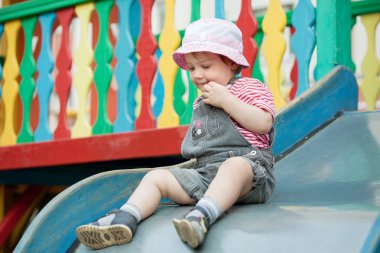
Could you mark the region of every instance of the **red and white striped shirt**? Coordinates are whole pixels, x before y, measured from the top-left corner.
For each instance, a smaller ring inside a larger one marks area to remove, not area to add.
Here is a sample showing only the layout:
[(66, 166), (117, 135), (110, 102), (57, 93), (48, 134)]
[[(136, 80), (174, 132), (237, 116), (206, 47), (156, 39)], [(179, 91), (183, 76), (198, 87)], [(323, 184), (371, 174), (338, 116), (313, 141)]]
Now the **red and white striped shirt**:
[[(274, 120), (275, 116), (275, 107), (273, 95), (272, 93), (265, 84), (258, 80), (253, 78), (241, 78), (236, 80), (234, 84), (229, 86), (230, 92), (240, 100), (248, 104), (259, 108), (270, 113)], [(248, 142), (255, 146), (259, 148), (265, 148), (269, 147), (270, 141), (269, 134), (257, 134), (250, 131), (244, 128), (232, 118), (231, 118), (240, 133), (246, 138)]]
[[(259, 108), (270, 113), (274, 120), (275, 116), (275, 107), (273, 95), (272, 93), (265, 84), (258, 80), (253, 78), (241, 78), (237, 79), (233, 85), (228, 85), (229, 91), (240, 100), (248, 104)], [(237, 122), (231, 117), (232, 122), (234, 123), (238, 130), (247, 141), (253, 146), (260, 148), (265, 148), (269, 147), (270, 143), (270, 139), (269, 134), (257, 134), (250, 131), (244, 128)], [(197, 98), (194, 103), (194, 107), (196, 105), (200, 98)]]

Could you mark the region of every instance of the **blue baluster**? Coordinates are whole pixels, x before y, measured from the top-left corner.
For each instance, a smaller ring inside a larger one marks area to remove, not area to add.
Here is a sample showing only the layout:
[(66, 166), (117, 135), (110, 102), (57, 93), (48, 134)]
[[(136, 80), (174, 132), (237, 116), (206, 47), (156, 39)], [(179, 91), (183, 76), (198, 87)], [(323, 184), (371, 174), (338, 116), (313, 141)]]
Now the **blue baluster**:
[[(130, 8), (129, 29), (135, 45), (140, 33), (141, 29), (141, 6), (139, 0), (133, 0)], [(136, 94), (138, 86), (138, 80), (136, 71), (133, 72), (126, 96), (127, 96), (127, 109), (130, 116), (134, 123), (136, 119), (136, 108), (137, 104), (136, 99)], [(136, 66), (137, 62), (135, 51), (131, 58), (133, 62), (134, 66)]]
[(130, 31), (132, 38), (133, 38), (137, 39), (140, 34), (141, 28), (141, 8), (140, 1), (138, 0), (132, 0), (132, 3), (130, 9), (130, 20), (129, 18), (130, 26)]
[[(138, 72), (134, 71), (131, 78), (131, 82), (130, 82), (126, 96), (127, 96), (127, 107), (128, 113), (130, 116), (133, 122), (135, 122), (136, 118), (136, 108), (137, 106), (136, 95), (139, 84), (139, 81), (137, 77), (137, 73)], [(132, 59), (134, 66), (138, 65), (137, 64), (137, 59), (134, 55)]]
[(55, 13), (47, 13), (39, 16), (39, 21), (41, 25), (42, 35), (42, 39), (41, 50), (39, 55), (37, 64), (37, 68), (39, 75), (37, 81), (37, 92), (39, 100), (39, 106), (40, 110), (39, 115), (39, 121), (38, 126), (35, 133), (35, 141), (37, 142), (51, 140), (52, 138), (52, 133), (49, 127), (49, 102), (53, 87), (53, 80), (51, 74), (54, 64), (51, 49), (51, 44), (52, 28), (54, 21), (56, 17)]
[(132, 76), (135, 69), (135, 64), (131, 58), (135, 50), (134, 44), (131, 36), (129, 24), (130, 24), (129, 19), (132, 0), (124, 1), (126, 0), (117, 0), (117, 4), (119, 13), (119, 35), (116, 46), (116, 57), (118, 61), (115, 68), (115, 76), (118, 84), (117, 115), (114, 125), (114, 132), (122, 132), (134, 130), (134, 122), (127, 107), (130, 106), (129, 100), (127, 95), (130, 82), (131, 82)]
[(315, 46), (316, 40), (316, 36), (313, 28), (315, 24), (315, 9), (310, 0), (300, 0), (297, 6), (294, 11), (292, 18), (292, 23), (296, 30), (291, 40), (291, 45), (295, 53), (298, 63), (298, 87), (296, 95), (297, 97), (309, 88), (309, 69), (311, 57)]
[(215, 17), (221, 19), (225, 19), (224, 2), (224, 0), (215, 0)]
[[(162, 77), (159, 71), (156, 72), (156, 77), (155, 82), (153, 88), (153, 92), (155, 99), (152, 110), (155, 117), (156, 118), (159, 116), (163, 108), (165, 92), (164, 94), (164, 85)], [(160, 58), (162, 54), (161, 50), (158, 48), (156, 51), (155, 55), (156, 59), (160, 59)]]

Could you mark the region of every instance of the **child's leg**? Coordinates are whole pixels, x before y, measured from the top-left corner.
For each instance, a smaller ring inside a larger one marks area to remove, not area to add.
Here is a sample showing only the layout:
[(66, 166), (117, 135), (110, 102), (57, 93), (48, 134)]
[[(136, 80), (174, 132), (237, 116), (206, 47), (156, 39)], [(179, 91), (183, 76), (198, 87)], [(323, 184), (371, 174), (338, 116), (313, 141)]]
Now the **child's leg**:
[(91, 248), (96, 249), (104, 248), (113, 245), (127, 243), (131, 240), (136, 229), (137, 224), (140, 220), (145, 218), (152, 214), (157, 208), (162, 197), (168, 198), (179, 204), (189, 204), (194, 202), (195, 200), (189, 197), (172, 173), (167, 170), (159, 169), (147, 173), (129, 199), (120, 209), (114, 210), (104, 216), (95, 222), (87, 225), (80, 226), (76, 230), (79, 241)]
[(162, 197), (170, 199), (176, 203), (181, 204), (189, 204), (195, 202), (195, 200), (189, 197), (188, 193), (184, 190), (175, 177), (170, 171), (166, 170), (159, 169), (150, 172), (144, 177), (137, 188), (130, 197), (127, 203), (132, 204), (137, 207), (140, 211), (141, 219), (144, 219), (153, 213), (157, 208)]
[(205, 194), (206, 197), (210, 197), (212, 199), (217, 203), (219, 207), (221, 212), (225, 211), (229, 208), (237, 201), (239, 197), (243, 196), (251, 191), (252, 187), (253, 177), (254, 177), (252, 169), (250, 165), (246, 159), (241, 157), (233, 157), (225, 161), (220, 167), (215, 178), (214, 178)]
[(225, 161), (220, 167), (216, 175), (205, 194), (205, 197), (198, 201), (195, 207), (185, 218), (180, 220), (174, 219), (173, 221), (177, 231), (182, 240), (186, 242), (194, 248), (199, 246), (203, 241), (209, 225), (211, 225), (219, 216), (236, 202), (240, 196), (247, 194), (252, 189), (253, 173), (250, 165), (243, 157), (233, 157)]

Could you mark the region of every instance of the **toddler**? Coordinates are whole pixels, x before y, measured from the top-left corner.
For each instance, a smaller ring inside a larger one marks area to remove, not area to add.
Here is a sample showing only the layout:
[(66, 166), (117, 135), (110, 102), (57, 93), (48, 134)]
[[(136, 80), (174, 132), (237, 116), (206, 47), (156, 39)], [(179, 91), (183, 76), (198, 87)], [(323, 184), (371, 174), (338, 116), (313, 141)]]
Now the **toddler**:
[(228, 209), (234, 204), (263, 203), (271, 196), (275, 185), (275, 179), (273, 173), (274, 159), (271, 147), (273, 142), (273, 126), (275, 115), (273, 95), (264, 84), (254, 78), (236, 78), (241, 69), (248, 68), (249, 64), (243, 55), (242, 34), (238, 27), (229, 21), (213, 18), (204, 18), (190, 24), (186, 30), (181, 47), (174, 52), (173, 59), (179, 67), (189, 72), (191, 81), (200, 90), (201, 96), (194, 101), (192, 119), (181, 147), (183, 157), (190, 159), (195, 158), (197, 163), (191, 168), (172, 167), (168, 169), (155, 169), (146, 174), (126, 203), (118, 209), (111, 211), (103, 217), (90, 224), (79, 226), (76, 230), (79, 241), (93, 249), (97, 249), (119, 244), (129, 243), (135, 234), (138, 223), (154, 213), (159, 205), (161, 198), (168, 198), (180, 205), (195, 205), (183, 218), (173, 219), (174, 228), (182, 241), (195, 248), (202, 244), (212, 224)]

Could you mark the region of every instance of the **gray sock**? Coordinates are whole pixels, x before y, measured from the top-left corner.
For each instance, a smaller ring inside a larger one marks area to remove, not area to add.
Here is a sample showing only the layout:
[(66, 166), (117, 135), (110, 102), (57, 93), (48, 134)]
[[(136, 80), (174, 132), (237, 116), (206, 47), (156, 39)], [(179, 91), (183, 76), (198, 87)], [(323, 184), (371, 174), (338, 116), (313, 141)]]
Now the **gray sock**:
[(216, 221), (221, 214), (221, 211), (217, 203), (212, 198), (208, 197), (203, 197), (203, 198), (199, 200), (196, 206), (205, 211), (205, 213), (197, 209), (192, 210), (191, 212), (187, 214), (185, 218), (192, 216), (198, 217), (202, 217), (206, 216), (208, 219), (210, 225)]
[(138, 224), (140, 222), (141, 218), (141, 213), (138, 207), (133, 204), (127, 202), (119, 209), (121, 210), (129, 213), (136, 218)]

